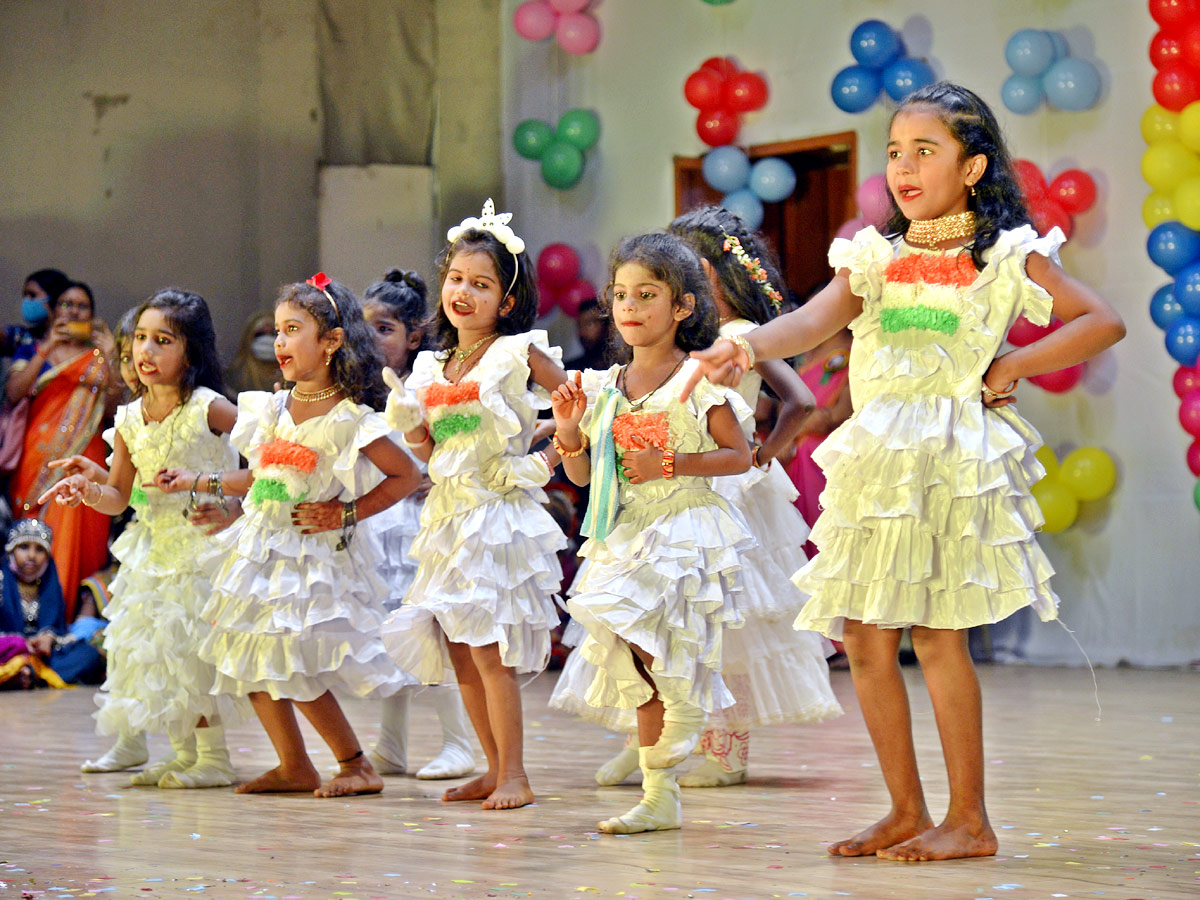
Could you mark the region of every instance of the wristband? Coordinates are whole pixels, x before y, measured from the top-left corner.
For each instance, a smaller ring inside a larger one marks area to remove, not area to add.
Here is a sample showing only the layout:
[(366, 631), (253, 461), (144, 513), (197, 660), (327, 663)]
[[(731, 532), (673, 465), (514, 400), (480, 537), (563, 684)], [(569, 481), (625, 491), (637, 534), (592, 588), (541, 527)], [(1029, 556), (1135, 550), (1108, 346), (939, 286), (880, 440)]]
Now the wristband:
[(673, 479), (675, 472), (675, 449), (668, 449), (663, 452), (662, 461), (662, 477), (667, 480)]
[(405, 445), (411, 449), (416, 449), (431, 441), (431, 433), (427, 426), (422, 425), (425, 435), (419, 442), (410, 442), (406, 435), (403, 438)]
[(562, 444), (556, 432), (552, 437), (552, 443), (556, 451), (565, 459), (577, 458), (581, 455), (588, 449), (589, 443), (588, 439), (586, 435), (581, 435), (581, 444), (578, 449), (571, 451), (566, 450)]

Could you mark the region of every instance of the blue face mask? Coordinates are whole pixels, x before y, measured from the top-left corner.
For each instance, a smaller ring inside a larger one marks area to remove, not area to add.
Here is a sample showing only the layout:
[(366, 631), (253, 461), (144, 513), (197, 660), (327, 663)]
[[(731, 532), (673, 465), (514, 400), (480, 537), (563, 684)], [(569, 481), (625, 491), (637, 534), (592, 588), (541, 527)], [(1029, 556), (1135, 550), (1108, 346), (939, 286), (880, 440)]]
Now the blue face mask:
[(49, 317), (49, 312), (48, 308), (43, 300), (26, 297), (22, 297), (21, 310), (22, 317), (29, 325), (37, 325), (46, 321)]

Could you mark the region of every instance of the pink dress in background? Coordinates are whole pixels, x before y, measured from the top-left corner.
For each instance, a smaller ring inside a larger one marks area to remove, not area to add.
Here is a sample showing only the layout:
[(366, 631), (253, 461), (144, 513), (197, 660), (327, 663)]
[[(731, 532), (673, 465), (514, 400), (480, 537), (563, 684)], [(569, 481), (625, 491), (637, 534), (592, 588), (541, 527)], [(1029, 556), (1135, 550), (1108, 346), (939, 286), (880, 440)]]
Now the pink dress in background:
[[(813, 461), (812, 454), (824, 439), (825, 435), (807, 435), (797, 441), (795, 455), (787, 466), (787, 472), (800, 495), (794, 503), (811, 529), (821, 511), (819, 497), (825, 486), (825, 477), (819, 466)], [(802, 366), (798, 373), (816, 397), (817, 408), (827, 408), (834, 404), (848, 377), (847, 367), (849, 352), (847, 348), (838, 347)], [(818, 549), (807, 540), (804, 547), (807, 556), (811, 559)]]

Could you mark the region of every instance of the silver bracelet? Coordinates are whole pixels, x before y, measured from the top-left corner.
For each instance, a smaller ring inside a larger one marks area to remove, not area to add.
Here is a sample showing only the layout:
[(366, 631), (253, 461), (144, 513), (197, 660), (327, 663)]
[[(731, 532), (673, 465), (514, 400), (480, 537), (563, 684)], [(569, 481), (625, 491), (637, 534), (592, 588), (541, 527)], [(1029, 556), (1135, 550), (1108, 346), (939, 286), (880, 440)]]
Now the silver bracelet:
[(354, 536), (357, 523), (357, 500), (343, 502), (342, 515), (342, 536), (335, 548), (340, 551), (348, 548)]

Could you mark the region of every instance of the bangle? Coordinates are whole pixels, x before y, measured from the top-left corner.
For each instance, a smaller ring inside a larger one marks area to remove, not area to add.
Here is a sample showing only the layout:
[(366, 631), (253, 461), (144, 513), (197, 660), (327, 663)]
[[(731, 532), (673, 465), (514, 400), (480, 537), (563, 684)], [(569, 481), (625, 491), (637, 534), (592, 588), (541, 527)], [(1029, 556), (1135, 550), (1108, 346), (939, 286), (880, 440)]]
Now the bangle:
[(420, 441), (414, 442), (410, 441), (405, 435), (403, 438), (405, 445), (411, 449), (416, 449), (431, 441), (431, 433), (427, 426), (422, 425), (425, 435)]
[(669, 480), (675, 476), (675, 449), (668, 449), (663, 451), (662, 462), (662, 478)]
[[(90, 507), (94, 507), (96, 503), (100, 502), (102, 495), (102, 489), (100, 485), (89, 481), (83, 495), (82, 500), (83, 505)], [(94, 501), (89, 499), (91, 487), (95, 487), (98, 492)]]
[(536, 452), (542, 459), (546, 466), (548, 470), (553, 471), (554, 467), (550, 463), (549, 458), (547, 454), (544, 450), (540, 450)]
[(228, 513), (228, 504), (223, 489), (223, 480), (221, 472), (213, 471), (209, 477), (209, 493), (215, 496), (222, 513)]
[(982, 392), (987, 399), (1001, 399), (1009, 397), (1015, 392), (1019, 379), (1014, 379), (1003, 391), (994, 391), (985, 382), (981, 382)]
[(562, 444), (556, 431), (552, 438), (552, 443), (557, 452), (565, 459), (576, 458), (583, 454), (589, 448), (589, 442), (586, 435), (581, 435), (581, 444), (579, 448), (569, 452)]
[(757, 468), (762, 469), (769, 467), (770, 461), (769, 459), (766, 464), (761, 463), (759, 459), (759, 452), (762, 446), (756, 443), (752, 448), (752, 465)]
[(187, 518), (190, 511), (194, 511), (198, 508), (197, 491), (198, 483), (203, 473), (197, 472), (190, 489), (189, 496), (189, 501), (187, 507), (183, 513), (184, 517)]
[(348, 548), (354, 536), (357, 520), (357, 500), (343, 502), (342, 513), (342, 536), (335, 548), (340, 551)]
[(745, 353), (748, 359), (746, 371), (754, 368), (756, 356), (754, 351), (748, 340), (742, 335), (726, 336), (719, 338), (720, 341), (725, 341), (733, 344)]

